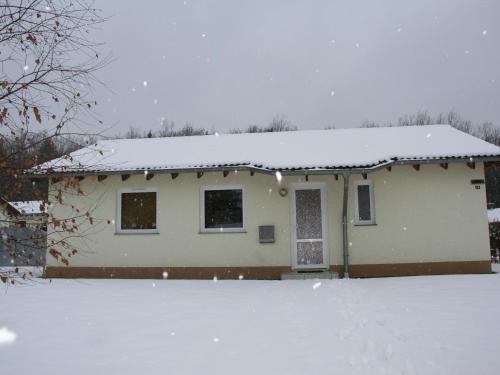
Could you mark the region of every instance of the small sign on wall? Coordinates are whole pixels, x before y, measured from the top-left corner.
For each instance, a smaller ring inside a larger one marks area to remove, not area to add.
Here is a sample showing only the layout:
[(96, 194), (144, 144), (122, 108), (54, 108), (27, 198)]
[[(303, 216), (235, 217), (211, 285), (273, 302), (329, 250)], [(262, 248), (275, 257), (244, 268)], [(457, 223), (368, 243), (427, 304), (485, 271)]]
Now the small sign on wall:
[(481, 189), (481, 185), (485, 184), (485, 180), (483, 179), (473, 179), (470, 181), (472, 185), (474, 185), (476, 190), (480, 190)]

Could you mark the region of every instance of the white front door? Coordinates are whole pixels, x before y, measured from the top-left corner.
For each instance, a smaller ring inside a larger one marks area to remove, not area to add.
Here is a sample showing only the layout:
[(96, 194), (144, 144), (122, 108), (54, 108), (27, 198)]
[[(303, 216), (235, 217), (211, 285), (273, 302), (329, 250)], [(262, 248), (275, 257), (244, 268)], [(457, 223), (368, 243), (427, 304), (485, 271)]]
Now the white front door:
[(292, 243), (292, 257), (294, 269), (325, 269), (329, 268), (328, 248), (326, 238), (327, 229), (326, 220), (326, 215), (325, 192), (326, 188), (324, 183), (297, 183), (291, 185), (291, 191)]

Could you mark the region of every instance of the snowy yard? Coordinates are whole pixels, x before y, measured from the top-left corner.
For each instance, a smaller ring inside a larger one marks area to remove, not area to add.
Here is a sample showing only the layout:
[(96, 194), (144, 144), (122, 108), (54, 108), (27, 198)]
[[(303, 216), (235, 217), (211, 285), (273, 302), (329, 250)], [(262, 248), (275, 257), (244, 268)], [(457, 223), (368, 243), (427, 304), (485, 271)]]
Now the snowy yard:
[(7, 374), (239, 374), (489, 374), (498, 373), (500, 297), (500, 274), (490, 275), (439, 276), (355, 280), (301, 281), (217, 281), (123, 280), (55, 280), (34, 285), (10, 288), (0, 295), (0, 346), (0, 372)]

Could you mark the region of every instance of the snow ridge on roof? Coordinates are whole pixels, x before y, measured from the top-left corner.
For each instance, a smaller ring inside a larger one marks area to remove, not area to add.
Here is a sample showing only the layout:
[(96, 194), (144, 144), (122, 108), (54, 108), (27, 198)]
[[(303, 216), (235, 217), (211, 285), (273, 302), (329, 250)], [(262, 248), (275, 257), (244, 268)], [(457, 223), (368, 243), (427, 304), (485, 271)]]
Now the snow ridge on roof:
[(446, 125), (318, 130), (265, 133), (221, 134), (202, 136), (106, 140), (72, 153), (70, 159), (57, 159), (40, 166), (45, 171), (48, 167), (55, 172), (84, 172), (129, 171), (149, 169), (185, 169), (246, 166), (271, 170), (308, 169), (368, 168), (395, 160), (411, 160), (482, 157), (500, 157), (500, 148)]

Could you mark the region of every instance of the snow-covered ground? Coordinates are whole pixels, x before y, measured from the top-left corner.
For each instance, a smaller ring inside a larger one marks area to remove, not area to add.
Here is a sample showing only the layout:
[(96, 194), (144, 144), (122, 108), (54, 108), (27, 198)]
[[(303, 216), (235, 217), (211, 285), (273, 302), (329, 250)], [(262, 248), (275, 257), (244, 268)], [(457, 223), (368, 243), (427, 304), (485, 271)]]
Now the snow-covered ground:
[(32, 285), (10, 288), (0, 295), (0, 372), (7, 374), (168, 374), (469, 374), (499, 374), (500, 307), (500, 274), (486, 275), (439, 276), (353, 280), (262, 281), (85, 280), (58, 280), (38, 282)]

